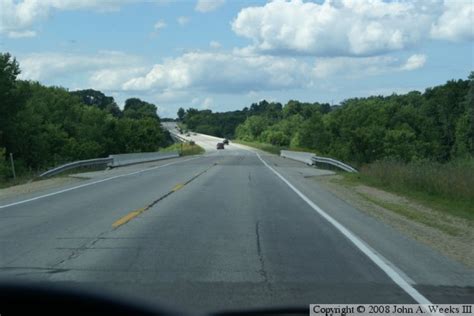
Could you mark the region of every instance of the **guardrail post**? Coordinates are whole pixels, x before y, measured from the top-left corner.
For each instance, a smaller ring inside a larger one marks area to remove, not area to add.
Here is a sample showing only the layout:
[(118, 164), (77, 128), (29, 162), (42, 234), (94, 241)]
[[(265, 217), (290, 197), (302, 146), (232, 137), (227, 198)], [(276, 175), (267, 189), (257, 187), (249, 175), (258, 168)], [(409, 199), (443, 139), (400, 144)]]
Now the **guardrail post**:
[(10, 153), (10, 157), (11, 167), (14, 180), (15, 178), (16, 180), (16, 175), (14, 163), (13, 155), (14, 154)]

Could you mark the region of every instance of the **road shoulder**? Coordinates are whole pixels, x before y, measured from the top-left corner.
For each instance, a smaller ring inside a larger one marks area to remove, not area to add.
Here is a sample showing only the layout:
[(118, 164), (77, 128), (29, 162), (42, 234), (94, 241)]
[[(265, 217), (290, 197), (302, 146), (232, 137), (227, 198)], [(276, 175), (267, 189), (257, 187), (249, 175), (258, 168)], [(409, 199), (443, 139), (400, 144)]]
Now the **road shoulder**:
[(289, 159), (285, 159), (275, 155), (267, 154), (262, 156), (270, 166), (274, 168), (312, 201), (341, 224), (357, 236), (398, 271), (410, 283), (419, 286), (435, 286), (460, 287), (466, 289), (474, 287), (474, 273), (473, 269), (446, 255), (436, 249), (417, 240), (369, 213), (363, 207), (341, 197), (329, 187), (315, 179), (328, 177), (327, 175), (313, 177), (301, 172), (302, 169), (315, 170), (315, 168)]
[(343, 180), (343, 175), (335, 175), (327, 177), (312, 177), (316, 181), (341, 199), (404, 234), (438, 251), (444, 255), (474, 269), (474, 251), (472, 246), (474, 242), (474, 230), (472, 224), (460, 218), (434, 210), (417, 202), (402, 196), (366, 185), (360, 184), (350, 184)]

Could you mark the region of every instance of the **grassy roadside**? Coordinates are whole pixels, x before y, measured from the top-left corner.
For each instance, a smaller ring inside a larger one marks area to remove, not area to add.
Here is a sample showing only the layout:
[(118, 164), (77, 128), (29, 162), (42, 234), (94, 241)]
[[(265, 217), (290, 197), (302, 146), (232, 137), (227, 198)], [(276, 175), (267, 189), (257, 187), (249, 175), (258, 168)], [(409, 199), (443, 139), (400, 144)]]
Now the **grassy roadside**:
[(27, 183), (31, 181), (35, 177), (33, 176), (35, 175), (27, 173), (29, 174), (23, 174), (16, 177), (16, 179), (10, 178), (4, 179), (0, 179), (0, 189)]
[(258, 149), (270, 153), (279, 155), (280, 151), (281, 150), (286, 148), (282, 148), (284, 147), (274, 145), (256, 142), (252, 142), (240, 140), (232, 140), (233, 143), (244, 145)]
[(187, 125), (185, 123), (179, 122), (177, 124), (178, 128), (184, 132), (184, 133), (188, 131)]
[(164, 148), (160, 149), (160, 152), (165, 152), (176, 151), (180, 152), (181, 157), (182, 156), (195, 155), (202, 154), (206, 151), (203, 148), (196, 144), (182, 143), (176, 143)]
[(57, 177), (68, 177), (69, 175), (84, 172), (90, 172), (104, 170), (107, 166), (83, 166), (85, 167), (74, 168), (76, 169), (67, 170), (57, 175), (46, 178), (38, 178), (38, 173), (26, 173), (19, 176), (15, 179), (11, 178), (0, 181), (0, 189), (4, 189), (10, 187), (40, 181)]
[(312, 149), (295, 147), (289, 147), (274, 145), (266, 143), (254, 142), (239, 140), (235, 139), (237, 140), (232, 140), (232, 142), (239, 144), (245, 145), (251, 147), (262, 150), (263, 151), (274, 154), (279, 155), (281, 150), (287, 150), (305, 152), (309, 152), (317, 154), (319, 154)]
[[(430, 163), (404, 164), (396, 162), (377, 162), (362, 168), (358, 174), (348, 174), (344, 173), (343, 182), (348, 185), (362, 184), (398, 194), (413, 200), (425, 206), (441, 212), (474, 222), (474, 161), (454, 162), (447, 164)], [(410, 215), (393, 205), (388, 205), (388, 208), (406, 216), (418, 216), (415, 214)]]

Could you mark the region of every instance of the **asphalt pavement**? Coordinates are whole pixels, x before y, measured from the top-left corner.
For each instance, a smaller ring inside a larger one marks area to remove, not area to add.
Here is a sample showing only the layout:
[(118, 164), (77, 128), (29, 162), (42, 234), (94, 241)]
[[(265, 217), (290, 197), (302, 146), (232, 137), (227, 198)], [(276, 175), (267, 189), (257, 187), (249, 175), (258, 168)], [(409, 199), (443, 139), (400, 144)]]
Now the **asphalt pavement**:
[(88, 174), (86, 180), (67, 186), (0, 201), (0, 278), (76, 285), (153, 301), (160, 301), (189, 310), (213, 310), (235, 308), (290, 306), (306, 306), (312, 303), (416, 303), (424, 300), (435, 303), (473, 303), (473, 271), (396, 232), (343, 202), (321, 188), (307, 185), (307, 176), (323, 175), (327, 172), (233, 144), (222, 150), (215, 150), (216, 138), (199, 134), (189, 136), (208, 151), (204, 155), (180, 158)]

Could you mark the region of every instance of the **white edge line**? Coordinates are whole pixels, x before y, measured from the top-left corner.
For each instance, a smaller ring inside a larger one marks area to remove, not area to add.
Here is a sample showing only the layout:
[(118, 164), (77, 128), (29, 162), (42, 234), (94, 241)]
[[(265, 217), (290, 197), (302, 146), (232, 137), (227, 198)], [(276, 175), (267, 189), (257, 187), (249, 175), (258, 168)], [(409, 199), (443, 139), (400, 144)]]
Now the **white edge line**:
[(266, 166), (284, 182), (300, 197), (320, 215), (336, 228), (373, 262), (383, 271), (401, 288), (417, 302), (420, 304), (427, 304), (431, 305), (432, 303), (413, 287), (399, 274), (389, 265), (368, 247), (359, 238), (328, 214), (315, 204), (281, 175), (263, 160), (257, 152), (256, 154), (265, 166)]
[(87, 183), (73, 187), (54, 192), (48, 194), (42, 195), (28, 199), (8, 204), (4, 205), (0, 205), (0, 209), (2, 209), (13, 206), (22, 204), (33, 201), (52, 196), (56, 195), (70, 191), (88, 186), (100, 183), (119, 178), (128, 176), (145, 172), (152, 170), (158, 169), (164, 167), (178, 163), (184, 162), (200, 158), (203, 156), (194, 157), (189, 159), (177, 161), (158, 166), (141, 170), (126, 174), (119, 175), (107, 178), (92, 182)]

